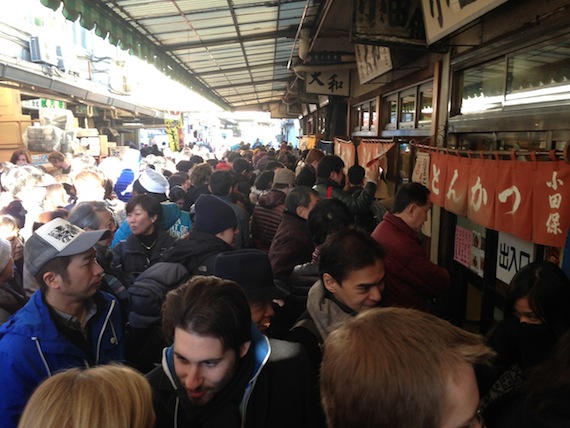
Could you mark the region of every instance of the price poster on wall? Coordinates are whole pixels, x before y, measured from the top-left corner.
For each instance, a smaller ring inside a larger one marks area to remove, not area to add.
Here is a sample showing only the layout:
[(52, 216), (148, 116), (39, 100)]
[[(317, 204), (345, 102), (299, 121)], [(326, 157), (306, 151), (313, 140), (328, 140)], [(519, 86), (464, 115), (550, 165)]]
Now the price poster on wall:
[(460, 226), (456, 226), (454, 252), (454, 260), (456, 261), (477, 274), (478, 276), (483, 277), (485, 257), (485, 236), (478, 232)]

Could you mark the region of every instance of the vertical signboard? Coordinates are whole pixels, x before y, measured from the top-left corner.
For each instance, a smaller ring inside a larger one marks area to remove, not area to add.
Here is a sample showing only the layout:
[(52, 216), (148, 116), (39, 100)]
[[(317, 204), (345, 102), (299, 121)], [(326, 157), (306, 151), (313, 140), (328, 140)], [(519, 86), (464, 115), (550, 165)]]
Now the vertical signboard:
[(497, 278), (507, 284), (509, 284), (516, 272), (526, 265), (535, 260), (535, 248), (533, 243), (522, 240), (508, 233), (500, 232), (498, 238), (497, 260), (496, 273)]

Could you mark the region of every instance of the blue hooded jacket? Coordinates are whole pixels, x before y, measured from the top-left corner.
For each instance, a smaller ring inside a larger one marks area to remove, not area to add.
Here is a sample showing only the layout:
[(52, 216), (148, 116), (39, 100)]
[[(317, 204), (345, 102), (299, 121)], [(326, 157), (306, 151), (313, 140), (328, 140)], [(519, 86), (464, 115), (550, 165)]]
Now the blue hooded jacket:
[(120, 309), (115, 298), (105, 292), (98, 292), (93, 299), (97, 301), (98, 311), (90, 321), (90, 345), (93, 355), (89, 354), (58, 330), (39, 289), (32, 296), (25, 306), (0, 327), (0, 392), (0, 420), (4, 428), (15, 428), (29, 398), (36, 387), (45, 379), (63, 369), (74, 367), (84, 367), (124, 360), (124, 349), (123, 330)]

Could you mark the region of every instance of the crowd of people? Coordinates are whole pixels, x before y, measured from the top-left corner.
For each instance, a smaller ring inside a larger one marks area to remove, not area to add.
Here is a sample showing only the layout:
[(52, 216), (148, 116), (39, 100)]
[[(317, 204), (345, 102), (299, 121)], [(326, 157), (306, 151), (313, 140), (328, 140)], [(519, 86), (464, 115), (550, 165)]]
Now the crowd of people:
[(487, 427), (563, 427), (570, 419), (564, 404), (570, 390), (570, 381), (549, 371), (564, 374), (569, 369), (570, 317), (565, 305), (570, 299), (570, 279), (553, 263), (537, 261), (519, 270), (506, 293), (505, 317), (487, 337), (465, 331), (434, 314), (434, 300), (452, 286), (448, 270), (431, 262), (423, 247), (420, 232), (430, 209), (430, 190), (418, 183), (403, 184), (389, 201), (378, 197), (379, 172), (355, 164), (348, 169), (341, 158), (315, 148), (301, 153), (284, 143), (280, 149), (242, 145), (219, 158), (191, 146), (177, 153), (143, 153), (130, 147), (121, 157), (101, 159), (50, 152), (48, 164), (33, 166), (25, 149), (15, 151), (10, 162), (0, 163), (0, 384), (0, 420), (5, 427), (285, 427), (397, 427), (462, 428)]

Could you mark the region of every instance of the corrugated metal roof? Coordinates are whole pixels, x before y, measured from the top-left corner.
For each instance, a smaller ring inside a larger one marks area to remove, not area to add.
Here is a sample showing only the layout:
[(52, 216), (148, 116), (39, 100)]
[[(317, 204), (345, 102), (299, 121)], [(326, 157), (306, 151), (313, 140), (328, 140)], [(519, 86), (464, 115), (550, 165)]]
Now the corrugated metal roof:
[(294, 76), (287, 66), (290, 54), (297, 55), (294, 40), (304, 12), (307, 7), (306, 25), (313, 19), (319, 0), (262, 1), (258, 0), (99, 0), (105, 5), (151, 40), (157, 46), (185, 69), (192, 77), (202, 83), (226, 104), (235, 109), (260, 109), (260, 105), (273, 102), (281, 102)]

